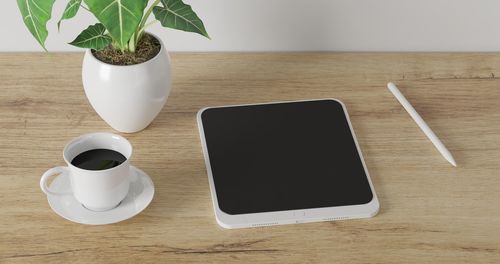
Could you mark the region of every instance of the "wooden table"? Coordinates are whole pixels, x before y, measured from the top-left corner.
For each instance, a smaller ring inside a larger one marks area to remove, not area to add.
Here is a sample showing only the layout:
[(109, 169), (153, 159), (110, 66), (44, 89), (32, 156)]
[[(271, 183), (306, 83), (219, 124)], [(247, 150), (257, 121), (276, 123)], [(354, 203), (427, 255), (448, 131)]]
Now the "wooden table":
[[(347, 54), (343, 53), (275, 54), (172, 54), (174, 86), (166, 107), (147, 129), (138, 133), (125, 135), (135, 147), (132, 162), (152, 176), (156, 189), (155, 198), (148, 208), (136, 217), (117, 224), (102, 226), (86, 226), (67, 221), (52, 212), (38, 184), (40, 175), (48, 168), (63, 164), (62, 149), (67, 141), (81, 134), (97, 131), (113, 131), (91, 108), (83, 92), (80, 74), (83, 54), (0, 53), (0, 209), (0, 263), (66, 263), (73, 261), (84, 263), (176, 263), (180, 262), (225, 263), (237, 262), (268, 263), (500, 263), (500, 79), (500, 54)], [(346, 103), (381, 204), (381, 211), (376, 217), (368, 219), (232, 230), (222, 229), (216, 224), (212, 208), (206, 172), (194, 114), (204, 106), (335, 97)], [(387, 81), (394, 81), (452, 152), (458, 163), (458, 168), (453, 168), (440, 155), (386, 88)]]

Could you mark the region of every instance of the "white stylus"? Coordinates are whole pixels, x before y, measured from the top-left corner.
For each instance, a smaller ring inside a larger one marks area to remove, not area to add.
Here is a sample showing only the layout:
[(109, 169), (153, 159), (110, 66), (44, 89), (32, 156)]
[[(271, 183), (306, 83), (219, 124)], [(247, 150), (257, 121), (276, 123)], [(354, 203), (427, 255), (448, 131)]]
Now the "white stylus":
[(394, 83), (390, 82), (388, 84), (388, 88), (413, 119), (433, 144), (446, 160), (456, 167), (457, 165), (452, 155), (444, 145), (441, 141), (429, 127), (426, 123), (413, 107), (410, 103), (399, 90)]

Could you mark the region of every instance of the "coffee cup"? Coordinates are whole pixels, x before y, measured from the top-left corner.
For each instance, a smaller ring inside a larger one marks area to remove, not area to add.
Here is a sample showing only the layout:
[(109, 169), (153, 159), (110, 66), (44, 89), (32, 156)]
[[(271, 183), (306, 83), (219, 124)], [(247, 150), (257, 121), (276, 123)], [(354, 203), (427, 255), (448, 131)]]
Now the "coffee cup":
[[(119, 205), (121, 201), (125, 198), (129, 190), (130, 182), (129, 178), (130, 170), (130, 160), (132, 153), (132, 144), (122, 136), (110, 133), (92, 133), (83, 135), (70, 141), (65, 147), (63, 151), (63, 158), (67, 166), (54, 167), (45, 172), (41, 177), (40, 184), (42, 191), (48, 195), (72, 195), (86, 208), (93, 211), (104, 211), (112, 209)], [(121, 162), (109, 165), (111, 163), (105, 163), (106, 166), (97, 168), (87, 168), (82, 165), (74, 165), (74, 159), (82, 157), (88, 161), (94, 155), (98, 155), (103, 153), (104, 150), (123, 158)], [(71, 189), (66, 192), (57, 192), (51, 191), (47, 183), (50, 178), (57, 174), (65, 174), (69, 177), (71, 185)]]

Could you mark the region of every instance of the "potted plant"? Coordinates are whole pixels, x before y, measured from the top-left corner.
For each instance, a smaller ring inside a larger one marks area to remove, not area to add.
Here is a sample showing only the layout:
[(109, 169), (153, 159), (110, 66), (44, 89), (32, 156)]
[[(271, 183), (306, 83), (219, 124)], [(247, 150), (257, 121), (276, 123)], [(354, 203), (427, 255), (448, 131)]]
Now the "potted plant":
[[(85, 92), (90, 103), (98, 114), (112, 127), (118, 131), (130, 133), (139, 131), (148, 126), (162, 109), (170, 92), (171, 78), (170, 59), (163, 43), (159, 38), (145, 31), (148, 26), (155, 22), (160, 22), (162, 26), (185, 31), (194, 32), (209, 38), (202, 21), (192, 9), (190, 5), (185, 4), (182, 0), (156, 0), (148, 7), (148, 0), (70, 0), (67, 5), (58, 23), (59, 28), (62, 21), (73, 18), (81, 8), (92, 13), (99, 22), (82, 31), (70, 45), (87, 49), (84, 58), (82, 70), (82, 79)], [(46, 24), (51, 18), (53, 5), (56, 0), (17, 0), (26, 27), (45, 50), (45, 41), (48, 35)], [(155, 19), (147, 21), (153, 13)]]

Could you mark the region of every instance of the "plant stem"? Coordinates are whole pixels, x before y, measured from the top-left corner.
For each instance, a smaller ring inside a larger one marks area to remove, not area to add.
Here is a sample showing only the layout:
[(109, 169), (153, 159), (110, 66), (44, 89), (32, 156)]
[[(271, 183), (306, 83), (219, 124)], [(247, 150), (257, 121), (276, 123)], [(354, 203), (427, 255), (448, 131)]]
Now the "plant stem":
[(135, 47), (137, 46), (138, 42), (138, 40), (137, 31), (133, 33), (130, 39), (127, 44), (127, 47), (129, 51), (134, 53), (135, 51)]
[(141, 31), (144, 27), (148, 19), (152, 12), (154, 7), (158, 5), (160, 2), (160, 0), (155, 0), (151, 6), (149, 8), (144, 15), (142, 20), (138, 29), (138, 31)]
[(90, 10), (83, 5), (81, 5), (79, 6), (86, 10), (90, 12)]
[(156, 20), (152, 20), (154, 21), (151, 21), (148, 23), (144, 25), (143, 29), (144, 29), (160, 21)]
[(147, 10), (144, 14), (144, 15), (135, 33), (133, 34), (136, 36), (129, 40), (134, 42), (134, 46), (138, 46), (137, 45), (142, 35), (145, 25), (155, 6), (157, 6), (160, 2), (162, 0), (155, 0), (153, 3)]
[(140, 37), (140, 35), (141, 37), (143, 33), (146, 28), (156, 23), (156, 22), (160, 22), (157, 20), (153, 20), (155, 21), (151, 21), (142, 27), (143, 28), (139, 30), (138, 39), (137, 41), (139, 41)]

